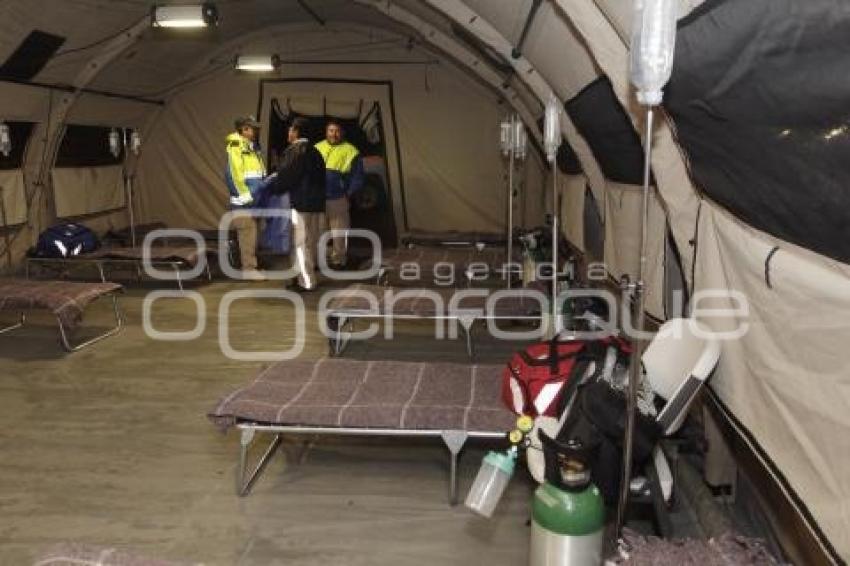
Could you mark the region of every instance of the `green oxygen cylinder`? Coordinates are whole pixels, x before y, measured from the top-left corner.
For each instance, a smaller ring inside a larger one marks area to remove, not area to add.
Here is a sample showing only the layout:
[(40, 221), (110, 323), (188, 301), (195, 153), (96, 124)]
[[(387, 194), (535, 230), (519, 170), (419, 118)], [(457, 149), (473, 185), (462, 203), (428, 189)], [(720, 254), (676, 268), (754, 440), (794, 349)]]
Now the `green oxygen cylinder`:
[(601, 564), (605, 518), (605, 505), (599, 489), (591, 482), (588, 452), (578, 440), (571, 440), (564, 445), (539, 432), (546, 460), (546, 480), (535, 492), (532, 504), (532, 514), (530, 566), (596, 566)]

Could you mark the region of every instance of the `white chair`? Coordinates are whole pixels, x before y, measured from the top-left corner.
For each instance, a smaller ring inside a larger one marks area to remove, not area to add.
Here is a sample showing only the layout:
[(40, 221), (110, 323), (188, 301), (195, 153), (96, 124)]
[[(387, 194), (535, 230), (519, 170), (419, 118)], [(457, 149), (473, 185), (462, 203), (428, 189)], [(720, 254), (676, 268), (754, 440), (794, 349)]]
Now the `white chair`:
[(718, 362), (721, 350), (719, 342), (711, 336), (711, 331), (703, 324), (694, 319), (675, 318), (665, 322), (644, 352), (642, 358), (643, 366), (650, 385), (655, 393), (667, 401), (657, 417), (665, 436), (675, 433), (681, 426), (692, 402)]

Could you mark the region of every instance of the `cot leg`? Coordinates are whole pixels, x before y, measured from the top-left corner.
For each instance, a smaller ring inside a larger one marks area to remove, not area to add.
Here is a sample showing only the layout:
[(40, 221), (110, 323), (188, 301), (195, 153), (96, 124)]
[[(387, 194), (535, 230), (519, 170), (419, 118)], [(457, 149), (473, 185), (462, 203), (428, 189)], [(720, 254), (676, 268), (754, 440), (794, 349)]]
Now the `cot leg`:
[(347, 335), (346, 327), (348, 327), (349, 331), (353, 330), (353, 320), (344, 316), (332, 315), (328, 317), (328, 329), (333, 333), (329, 340), (331, 357), (336, 357), (341, 355), (345, 350), (350, 340), (350, 336)]
[(101, 282), (106, 283), (107, 281), (104, 270), (103, 265), (100, 261), (96, 263), (98, 269), (99, 275), (101, 279)]
[(255, 467), (246, 478), (247, 451), (253, 440), (255, 433), (255, 429), (251, 428), (242, 428), (240, 440), (240, 454), (239, 461), (236, 472), (236, 492), (239, 497), (243, 497), (247, 495), (258, 478), (262, 473), (274, 454), (282, 443), (282, 434), (277, 434)]
[(475, 360), (475, 355), (474, 344), (472, 334), (472, 329), (475, 322), (475, 318), (464, 317), (460, 317), (458, 321), (465, 333), (467, 353), (471, 360)]
[(441, 436), (450, 453), (450, 470), (449, 493), (449, 504), (453, 506), (458, 503), (457, 488), (457, 468), (459, 455), (468, 437), (467, 432), (462, 430), (448, 430), (442, 432)]
[(175, 272), (175, 277), (178, 284), (178, 287), (181, 292), (185, 291), (184, 290), (183, 283), (181, 278), (179, 265), (175, 264), (171, 264)]
[(19, 321), (16, 323), (6, 327), (0, 329), (0, 334), (15, 330), (23, 326), (25, 322), (25, 313), (21, 312), (19, 316)]
[(70, 343), (68, 335), (61, 320), (57, 316), (57, 319), (61, 343), (65, 350), (72, 352), (77, 351), (118, 333), (123, 328), (123, 317), (118, 304), (117, 293), (112, 293), (111, 298), (112, 300), (113, 312), (115, 319), (115, 326), (103, 333), (79, 344), (73, 345)]
[(376, 285), (388, 286), (389, 282), (388, 271), (386, 267), (380, 267), (378, 270), (376, 280)]

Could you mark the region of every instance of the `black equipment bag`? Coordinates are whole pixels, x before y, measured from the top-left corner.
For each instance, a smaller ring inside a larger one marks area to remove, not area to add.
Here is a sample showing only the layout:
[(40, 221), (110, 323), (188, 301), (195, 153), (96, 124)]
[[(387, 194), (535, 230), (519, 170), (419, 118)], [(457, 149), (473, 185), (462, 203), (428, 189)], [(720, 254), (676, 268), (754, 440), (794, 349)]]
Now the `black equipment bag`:
[[(593, 482), (600, 490), (607, 505), (614, 505), (618, 500), (623, 464), (622, 459), (623, 443), (627, 420), (627, 403), (625, 394), (612, 388), (604, 381), (594, 381), (578, 387), (568, 416), (556, 439), (564, 444), (571, 439), (577, 439), (585, 446), (594, 448), (591, 465)], [(647, 462), (663, 432), (659, 424), (652, 418), (637, 411), (636, 416), (632, 460), (634, 469), (639, 469)]]

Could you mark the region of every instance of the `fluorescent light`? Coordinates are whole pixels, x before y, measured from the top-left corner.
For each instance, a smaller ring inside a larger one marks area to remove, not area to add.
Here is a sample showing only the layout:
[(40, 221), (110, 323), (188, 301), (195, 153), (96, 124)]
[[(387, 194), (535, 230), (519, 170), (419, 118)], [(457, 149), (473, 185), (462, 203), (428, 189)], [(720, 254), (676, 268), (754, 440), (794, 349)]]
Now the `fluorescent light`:
[(151, 23), (154, 27), (187, 29), (192, 28), (201, 28), (216, 25), (218, 21), (218, 12), (214, 4), (210, 3), (191, 5), (169, 5), (153, 6)]
[(236, 57), (236, 69), (240, 71), (253, 72), (271, 72), (280, 66), (280, 61), (278, 55), (241, 55)]

